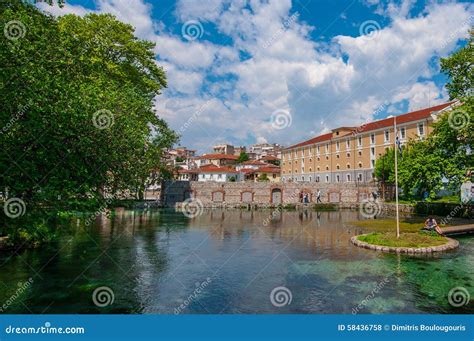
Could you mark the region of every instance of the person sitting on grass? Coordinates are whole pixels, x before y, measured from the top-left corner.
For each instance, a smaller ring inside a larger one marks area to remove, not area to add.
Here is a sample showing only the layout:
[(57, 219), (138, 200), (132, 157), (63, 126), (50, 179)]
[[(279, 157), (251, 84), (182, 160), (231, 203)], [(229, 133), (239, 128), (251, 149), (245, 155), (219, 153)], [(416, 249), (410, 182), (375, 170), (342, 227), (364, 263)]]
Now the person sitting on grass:
[(422, 230), (428, 231), (433, 232), (431, 231), (436, 231), (439, 235), (443, 235), (443, 234), (435, 219), (431, 216), (429, 216), (427, 220), (426, 218), (425, 225)]

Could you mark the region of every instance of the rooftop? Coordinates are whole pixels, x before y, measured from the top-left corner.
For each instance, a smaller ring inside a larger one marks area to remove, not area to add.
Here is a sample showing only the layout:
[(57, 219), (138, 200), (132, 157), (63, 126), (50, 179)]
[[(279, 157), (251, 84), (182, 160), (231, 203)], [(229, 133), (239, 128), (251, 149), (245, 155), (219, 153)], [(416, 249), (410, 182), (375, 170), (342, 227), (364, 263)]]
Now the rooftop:
[[(424, 119), (430, 117), (434, 113), (446, 109), (458, 101), (452, 101), (443, 104), (419, 110), (396, 116), (397, 124), (401, 124)], [(391, 126), (394, 124), (394, 117), (390, 117), (361, 125), (357, 127), (341, 127), (331, 130), (334, 131), (341, 129), (350, 129), (354, 132), (361, 133), (379, 129)], [(313, 144), (331, 139), (333, 134), (332, 132), (314, 137), (310, 139), (286, 148), (286, 150)], [(353, 133), (349, 133), (341, 136), (346, 136)]]

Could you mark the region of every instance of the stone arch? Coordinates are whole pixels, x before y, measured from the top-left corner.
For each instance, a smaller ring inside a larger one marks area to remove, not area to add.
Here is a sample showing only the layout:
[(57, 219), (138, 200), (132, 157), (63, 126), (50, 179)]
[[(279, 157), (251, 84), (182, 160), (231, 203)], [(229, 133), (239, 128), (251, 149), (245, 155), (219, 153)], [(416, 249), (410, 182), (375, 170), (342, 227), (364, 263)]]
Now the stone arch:
[(223, 190), (216, 190), (211, 193), (211, 198), (213, 202), (224, 202), (225, 200), (225, 191)]
[(281, 187), (277, 186), (272, 186), (270, 189), (270, 203), (275, 204), (281, 204), (283, 201), (283, 191)]
[(252, 190), (248, 189), (246, 190), (241, 191), (240, 196), (240, 201), (243, 203), (252, 203), (254, 200), (254, 193)]

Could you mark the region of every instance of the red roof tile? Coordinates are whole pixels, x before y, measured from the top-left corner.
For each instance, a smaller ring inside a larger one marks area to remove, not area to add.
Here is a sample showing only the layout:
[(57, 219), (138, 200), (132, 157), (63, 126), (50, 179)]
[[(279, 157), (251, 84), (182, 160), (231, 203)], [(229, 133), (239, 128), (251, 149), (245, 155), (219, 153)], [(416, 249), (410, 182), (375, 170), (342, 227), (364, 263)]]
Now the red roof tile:
[(213, 165), (206, 165), (197, 169), (198, 172), (201, 173), (239, 173), (233, 169), (229, 167), (221, 167)]
[[(458, 101), (452, 101), (443, 104), (419, 110), (400, 115), (397, 116), (397, 124), (401, 124), (424, 119), (430, 117), (432, 113), (442, 110), (447, 108), (453, 104)], [(394, 117), (384, 119), (365, 124), (358, 127), (349, 127), (359, 133), (366, 132), (383, 128), (393, 126), (394, 122)], [(313, 144), (331, 139), (333, 133), (328, 133), (313, 138), (291, 146), (285, 149), (286, 150)], [(349, 133), (343, 136), (347, 136), (353, 133)]]

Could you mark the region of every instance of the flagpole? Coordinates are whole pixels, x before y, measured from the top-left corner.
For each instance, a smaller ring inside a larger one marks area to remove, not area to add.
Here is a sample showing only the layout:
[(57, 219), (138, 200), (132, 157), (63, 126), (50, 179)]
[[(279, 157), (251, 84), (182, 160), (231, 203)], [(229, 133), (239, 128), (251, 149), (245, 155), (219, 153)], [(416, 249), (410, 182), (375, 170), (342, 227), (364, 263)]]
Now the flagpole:
[(396, 116), (394, 116), (394, 127), (395, 141), (394, 145), (395, 161), (395, 179), (396, 209), (396, 216), (397, 234), (397, 238), (401, 237), (400, 236), (399, 217), (399, 211), (398, 190), (398, 150), (397, 141), (398, 133), (397, 131)]

